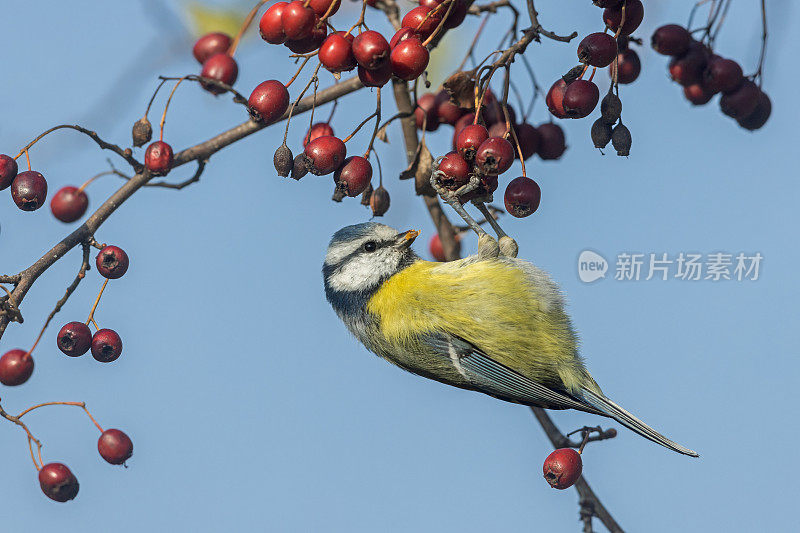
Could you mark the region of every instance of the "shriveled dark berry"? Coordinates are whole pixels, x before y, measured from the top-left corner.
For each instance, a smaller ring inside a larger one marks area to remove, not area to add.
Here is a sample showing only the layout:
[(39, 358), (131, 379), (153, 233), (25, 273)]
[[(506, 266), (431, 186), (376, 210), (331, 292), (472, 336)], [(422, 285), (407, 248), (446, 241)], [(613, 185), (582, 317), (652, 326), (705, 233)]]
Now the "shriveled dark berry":
[(388, 191), (381, 185), (373, 191), (370, 197), (370, 207), (374, 216), (383, 216), (388, 210), (390, 206), (390, 197)]
[(289, 176), (293, 166), (293, 155), (291, 149), (286, 144), (282, 144), (275, 152), (273, 158), (274, 167), (279, 176), (285, 177)]
[(132, 142), (135, 147), (140, 147), (149, 142), (152, 138), (152, 126), (147, 117), (143, 117), (135, 122), (132, 128)]
[(613, 91), (609, 91), (601, 102), (601, 119), (608, 124), (615, 124), (621, 115), (622, 109), (622, 103), (618, 96)]
[(611, 140), (612, 136), (612, 124), (607, 122), (601, 117), (596, 120), (592, 125), (590, 133), (594, 146), (599, 149), (605, 148)]
[(299, 180), (303, 177), (308, 173), (308, 169), (306, 165), (306, 160), (305, 153), (299, 153), (294, 159), (291, 174), (291, 179)]
[(104, 277), (110, 279), (116, 279), (120, 278), (127, 272), (129, 265), (129, 258), (124, 250), (116, 246), (108, 245), (103, 248), (97, 255), (96, 260), (96, 265), (99, 273)]
[(127, 434), (117, 429), (107, 429), (100, 436), (97, 443), (98, 451), (101, 456), (107, 462), (114, 465), (119, 465), (123, 464), (132, 456), (133, 450), (133, 443)]
[(632, 138), (629, 130), (621, 121), (613, 128), (611, 139), (612, 145), (617, 152), (617, 156), (627, 156), (629, 155), (632, 142)]
[(62, 327), (57, 336), (57, 347), (66, 355), (72, 357), (76, 357), (84, 355), (90, 348), (92, 339), (92, 335), (88, 325), (82, 322), (75, 321), (66, 324)]

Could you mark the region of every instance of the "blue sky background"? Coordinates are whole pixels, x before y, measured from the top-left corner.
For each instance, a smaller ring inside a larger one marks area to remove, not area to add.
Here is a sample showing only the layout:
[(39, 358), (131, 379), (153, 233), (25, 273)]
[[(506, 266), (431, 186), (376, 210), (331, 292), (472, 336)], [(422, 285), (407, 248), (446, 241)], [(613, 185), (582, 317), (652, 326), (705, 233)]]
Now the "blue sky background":
[[(85, 318), (102, 280), (93, 270), (56, 319), (35, 354), (36, 371), (26, 386), (0, 389), (4, 407), (12, 413), (44, 400), (84, 400), (102, 424), (129, 432), (136, 448), (128, 469), (107, 466), (96, 452), (96, 431), (78, 409), (54, 407), (29, 415), (30, 428), (45, 442), (45, 460), (66, 462), (81, 480), (80, 495), (71, 504), (57, 505), (41, 495), (22, 432), (9, 423), (0, 424), (0, 496), (4, 531), (118, 531), (579, 531), (576, 493), (550, 490), (540, 475), (550, 445), (528, 409), (405, 374), (370, 354), (348, 335), (324, 300), (319, 269), (330, 234), (343, 225), (370, 219), (358, 202), (331, 203), (331, 178), (308, 176), (298, 183), (276, 177), (270, 163), (283, 129), (274, 126), (215, 155), (199, 184), (181, 191), (142, 189), (102, 227), (96, 238), (125, 247), (132, 260), (127, 276), (110, 284), (96, 316), (101, 326), (114, 328), (123, 336), (124, 355), (113, 364), (64, 357), (54, 346), (59, 324)], [(771, 41), (764, 84), (775, 106), (770, 122), (760, 133), (747, 133), (721, 114), (716, 103), (693, 109), (665, 75), (667, 59), (642, 47), (643, 74), (635, 84), (623, 87), (624, 118), (635, 139), (630, 159), (599, 155), (587, 139), (590, 119), (565, 123), (570, 149), (558, 164), (533, 160), (527, 169), (543, 188), (542, 208), (527, 220), (503, 220), (526, 257), (551, 273), (564, 289), (590, 370), (607, 393), (666, 434), (702, 453), (699, 461), (673, 454), (620, 428), (619, 438), (587, 447), (584, 474), (623, 527), (632, 531), (787, 531), (796, 527), (797, 424), (797, 266), (797, 88), (797, 9), (792, 3), (769, 1)], [(32, 137), (54, 124), (80, 122), (119, 143), (128, 143), (130, 125), (141, 116), (158, 74), (197, 73), (182, 3), (75, 1), (44, 5), (16, 2), (5, 7), (0, 39), (5, 75), (0, 90), (0, 152), (13, 154)], [(587, 247), (613, 258), (617, 252), (761, 252), (762, 276), (757, 282), (579, 282), (576, 258)], [(19, 212), (5, 193), (0, 200), (0, 272), (17, 273), (70, 231), (44, 208), (34, 213)], [(177, 151), (245, 120), (242, 108), (187, 83), (173, 100), (165, 138)], [(106, 167), (106, 154), (77, 134), (59, 131), (31, 151), (33, 166), (48, 177), (51, 195), (62, 185), (77, 185)], [(12, 325), (0, 343), (2, 351), (31, 345), (47, 313), (74, 275), (80, 259), (76, 250), (41, 277), (23, 305), (25, 325)], [(421, 203), (396, 176), (404, 166), (398, 128), (388, 131), (392, 146), (378, 146), (393, 204), (384, 222), (425, 231), (416, 248), (425, 253), (433, 228)], [(760, 25), (757, 1), (734, 3), (717, 48), (752, 71), (757, 63)], [(240, 48), (238, 89), (245, 94), (266, 78), (289, 78), (284, 49), (250, 38)], [(601, 31), (600, 9), (540, 0), (541, 22), (555, 31)], [(545, 86), (575, 63), (575, 46), (546, 41), (526, 53)], [(665, 22), (685, 22), (692, 2), (649, 2), (640, 37)], [(450, 45), (434, 57), (441, 79), (459, 60), (477, 25), (474, 20), (448, 37)], [(333, 128), (345, 135), (374, 103), (367, 93), (342, 99)], [(562, 430), (608, 422), (591, 415), (559, 412), (552, 415)], [(92, 208), (121, 184), (108, 176), (88, 188)], [(449, 150), (450, 129), (429, 138), (436, 155)], [(293, 150), (308, 124), (306, 115), (289, 130)], [(356, 8), (348, 3), (333, 22), (344, 27)], [(367, 134), (354, 138), (352, 151), (364, 150)], [(537, 104), (533, 121), (544, 121), (547, 110)], [(385, 28), (378, 13), (369, 13), (375, 28)], [(192, 171), (186, 166), (169, 177), (177, 180)], [(158, 99), (152, 118), (156, 123), (164, 102)], [(518, 84), (531, 91), (520, 67)], [(598, 72), (602, 92), (609, 82)]]

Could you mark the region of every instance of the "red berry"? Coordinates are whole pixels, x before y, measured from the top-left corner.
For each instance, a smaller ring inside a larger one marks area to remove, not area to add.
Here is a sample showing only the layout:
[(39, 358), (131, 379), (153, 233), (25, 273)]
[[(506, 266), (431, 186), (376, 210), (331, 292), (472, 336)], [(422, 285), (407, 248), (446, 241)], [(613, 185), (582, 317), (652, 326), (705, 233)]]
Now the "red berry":
[(389, 55), (391, 51), (389, 44), (381, 34), (375, 31), (370, 30), (361, 33), (354, 38), (352, 45), (353, 54), (359, 65), (368, 70), (375, 70), (380, 68), (388, 62)]
[(340, 139), (334, 136), (323, 136), (309, 142), (305, 148), (306, 164), (309, 171), (316, 175), (325, 175), (335, 171), (341, 166), (346, 157), (346, 148), (344, 142)]
[(288, 40), (283, 44), (295, 54), (305, 54), (318, 49), (323, 43), (327, 36), (327, 25), (319, 21), (315, 14), (315, 21), (310, 35), (302, 39), (294, 40)]
[(437, 174), (439, 185), (449, 190), (454, 191), (464, 185), (469, 181), (471, 170), (471, 165), (456, 151), (451, 151), (444, 156), (439, 162), (438, 169), (441, 174)]
[(424, 72), (427, 67), (429, 60), (429, 52), (418, 39), (407, 39), (402, 41), (391, 51), (390, 60), (393, 74), (399, 78), (408, 81), (414, 80)]
[(276, 121), (284, 114), (288, 107), (289, 103), (289, 95), (285, 86), (280, 82), (276, 80), (268, 80), (259, 84), (252, 92), (248, 100), (248, 104), (250, 112), (254, 119), (268, 124)]
[(707, 90), (703, 84), (698, 83), (682, 87), (685, 98), (694, 105), (703, 105), (709, 102), (713, 97), (715, 93)]
[(759, 102), (761, 91), (755, 83), (746, 79), (742, 83), (735, 91), (723, 94), (720, 100), (720, 107), (723, 113), (735, 119), (743, 119), (751, 115), (755, 110)]
[(9, 187), (16, 176), (18, 172), (18, 166), (15, 160), (11, 157), (4, 154), (0, 154), (0, 190), (3, 190)]
[(739, 125), (743, 128), (751, 131), (759, 129), (766, 123), (771, 113), (771, 101), (766, 93), (760, 91), (758, 102), (753, 112), (749, 115), (743, 118), (738, 119)]
[(651, 44), (653, 49), (659, 54), (673, 56), (678, 56), (687, 52), (692, 41), (691, 35), (687, 29), (679, 25), (673, 24), (668, 24), (658, 28), (653, 34), (651, 38)]
[(327, 37), (320, 48), (318, 56), (320, 61), (325, 68), (331, 72), (336, 73), (353, 70), (357, 64), (352, 51), (352, 42), (354, 38), (352, 35), (341, 32), (337, 32)]
[(533, 180), (524, 176), (516, 178), (509, 183), (506, 189), (504, 197), (504, 201), (507, 212), (513, 216), (519, 218), (523, 218), (532, 214), (538, 209), (541, 198), (541, 190), (538, 184)]
[(600, 32), (587, 35), (578, 45), (577, 54), (580, 61), (586, 64), (597, 67), (604, 67), (610, 65), (617, 53), (617, 43), (613, 36)]
[(389, 42), (390, 48), (392, 49), (400, 42), (409, 38), (419, 38), (419, 35), (411, 28), (405, 27), (401, 27), (394, 35)]
[[(454, 0), (455, 4), (451, 10), (449, 15), (446, 20), (444, 26), (445, 29), (450, 29), (460, 26), (465, 19), (468, 12), (469, 6), (465, 0)], [(446, 8), (440, 13), (443, 18), (447, 12)]]
[(566, 149), (565, 136), (562, 128), (556, 124), (552, 123), (545, 123), (538, 126), (537, 129), (540, 135), (540, 144), (538, 154), (542, 160), (555, 160), (560, 158)]
[(464, 113), (464, 110), (460, 108), (450, 100), (449, 93), (445, 90), (441, 90), (436, 96), (436, 113), (439, 119), (440, 123), (445, 123), (453, 125), (461, 118)]
[(470, 124), (461, 129), (456, 138), (455, 148), (458, 152), (465, 160), (470, 161), (474, 159), (479, 146), (490, 137), (488, 131), (485, 126), (478, 124)]
[(558, 118), (568, 118), (565, 109), (564, 111), (563, 102), (564, 94), (568, 86), (566, 82), (563, 78), (560, 78), (553, 83), (546, 96), (546, 105), (551, 113)]
[(337, 189), (347, 196), (353, 197), (357, 196), (366, 190), (371, 181), (372, 175), (372, 167), (368, 160), (360, 156), (351, 156), (344, 160), (343, 165), (334, 172), (334, 180)]
[(259, 23), (259, 29), (262, 39), (271, 44), (283, 44), (287, 39), (283, 29), (282, 16), (285, 7), (289, 5), (288, 2), (282, 1), (276, 3), (269, 8), (262, 16)]
[(11, 191), (12, 199), (19, 208), (24, 211), (33, 211), (38, 209), (45, 203), (47, 194), (47, 183), (44, 177), (41, 173), (34, 171), (25, 171), (18, 174), (13, 180), (11, 186)]
[[(633, 49), (627, 49), (620, 51), (617, 57), (618, 78), (618, 82), (622, 84), (629, 84), (635, 81), (638, 77), (641, 71), (641, 63), (638, 55)], [(612, 75), (613, 65), (609, 67), (609, 74)]]
[(358, 76), (363, 85), (370, 87), (382, 87), (391, 79), (392, 75), (391, 65), (387, 62), (386, 62), (376, 70), (368, 70), (361, 66), (358, 67)]
[(59, 220), (66, 223), (71, 223), (81, 218), (85, 213), (88, 207), (88, 198), (85, 192), (74, 186), (65, 186), (58, 190), (51, 200), (51, 210), (54, 216)]
[(303, 0), (295, 0), (284, 7), (281, 18), (284, 33), (288, 40), (300, 40), (310, 36), (315, 22), (316, 15), (313, 9), (305, 6)]
[[(441, 262), (445, 262), (446, 259), (441, 240), (438, 234), (439, 233), (435, 233), (431, 239), (429, 245), (429, 250), (431, 254), (435, 261)], [(459, 254), (461, 247), (460, 239), (460, 235), (456, 232), (455, 237), (456, 249)]]
[(501, 137), (509, 139), (510, 134), (505, 122), (496, 122), (488, 128), (488, 132), (490, 137)]
[(133, 450), (133, 443), (127, 434), (117, 429), (107, 429), (100, 436), (97, 443), (98, 451), (105, 461), (114, 465), (119, 465), (124, 463), (132, 456)]
[(122, 342), (120, 337), (114, 330), (108, 329), (101, 329), (96, 332), (92, 338), (91, 347), (91, 351), (93, 358), (100, 362), (111, 362), (117, 359), (122, 354)]
[(309, 142), (320, 137), (327, 136), (334, 136), (334, 131), (330, 124), (326, 122), (322, 122), (320, 123), (316, 123), (311, 126), (303, 139), (303, 147), (305, 148)]
[(129, 258), (125, 251), (116, 246), (108, 245), (103, 248), (96, 256), (96, 265), (99, 273), (104, 277), (110, 279), (117, 279), (121, 277), (126, 273), (129, 266)]
[(694, 40), (690, 45), (688, 51), (681, 56), (672, 59), (669, 64), (669, 73), (673, 80), (680, 84), (685, 86), (701, 82), (705, 68), (709, 59), (709, 52), (705, 45)]
[(439, 119), (437, 111), (436, 96), (431, 93), (426, 93), (417, 98), (417, 106), (414, 111), (415, 121), (417, 129), (422, 129), (424, 124), (426, 131), (435, 131), (439, 125)]
[(34, 368), (34, 361), (30, 354), (23, 350), (19, 349), (14, 349), (5, 353), (0, 359), (0, 383), (9, 386), (16, 386), (25, 383), (30, 377)]
[(501, 137), (490, 137), (478, 147), (475, 156), (475, 164), (483, 175), (497, 175), (501, 174), (510, 168), (515, 158), (513, 145), (507, 140)]
[(537, 128), (527, 123), (523, 123), (516, 126), (516, 134), (523, 157), (526, 161), (538, 151), (540, 143), (540, 135)]
[(145, 165), (153, 175), (167, 175), (171, 168), (173, 161), (173, 151), (170, 145), (162, 141), (155, 141), (148, 146), (145, 153)]
[(593, 82), (586, 80), (578, 79), (569, 84), (564, 94), (563, 104), (565, 112), (569, 118), (582, 118), (589, 115), (595, 108), (599, 100), (599, 89)]
[(613, 7), (606, 8), (603, 14), (603, 18), (606, 25), (614, 34), (620, 26), (623, 15), (622, 11), (624, 6), (625, 11), (624, 16), (625, 19), (620, 34), (626, 36), (632, 34), (639, 26), (643, 20), (644, 12), (644, 8), (641, 0), (626, 0), (624, 4)]
[[(327, 13), (329, 17), (336, 13), (339, 9), (341, 4), (341, 0), (310, 0), (309, 5), (314, 11), (318, 17), (323, 17)], [(333, 6), (330, 11), (330, 13), (327, 12), (333, 3)]]
[[(232, 86), (235, 82), (238, 76), (238, 67), (236, 61), (226, 53), (221, 53), (210, 57), (203, 65), (200, 76), (204, 78), (209, 78), (226, 84)], [(210, 84), (202, 83), (204, 89), (213, 94), (223, 94), (225, 90)]]
[(562, 448), (552, 452), (546, 459), (543, 466), (543, 473), (546, 480), (552, 488), (561, 489), (565, 489), (571, 487), (580, 476), (582, 471), (582, 461), (581, 456), (578, 452), (571, 448)]
[(78, 493), (79, 489), (79, 484), (77, 479), (67, 466), (61, 463), (48, 463), (43, 466), (38, 474), (41, 489), (46, 496), (51, 499), (58, 502), (65, 502), (74, 499)]
[(57, 347), (66, 355), (72, 357), (76, 357), (84, 355), (89, 349), (91, 345), (92, 335), (88, 325), (82, 322), (75, 321), (66, 324), (60, 330), (57, 336)]
[(200, 37), (196, 42), (193, 48), (193, 54), (198, 63), (203, 64), (212, 56), (221, 53), (226, 53), (229, 49), (232, 41), (229, 35), (219, 32), (213, 32)]
[(440, 11), (434, 14), (431, 14), (433, 10), (429, 7), (419, 6), (408, 12), (402, 19), (401, 26), (406, 28), (410, 28), (420, 35), (421, 39), (427, 39), (435, 30), (441, 21), (441, 14), (445, 11)]
[(735, 61), (717, 56), (713, 56), (709, 60), (703, 75), (703, 83), (710, 91), (727, 93), (736, 90), (741, 84), (744, 78), (741, 66)]

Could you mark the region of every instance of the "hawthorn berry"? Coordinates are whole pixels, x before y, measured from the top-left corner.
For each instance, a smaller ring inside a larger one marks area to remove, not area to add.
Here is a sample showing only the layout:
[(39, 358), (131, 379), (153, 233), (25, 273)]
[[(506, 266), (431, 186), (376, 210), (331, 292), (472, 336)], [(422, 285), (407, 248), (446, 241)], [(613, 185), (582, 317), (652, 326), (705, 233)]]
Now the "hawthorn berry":
[[(322, 17), (327, 14), (329, 18), (339, 10), (341, 4), (341, 0), (309, 0), (308, 6), (313, 9), (318, 17)], [(331, 12), (328, 12), (329, 8)]]
[(751, 131), (759, 129), (767, 122), (771, 113), (771, 101), (767, 94), (761, 91), (758, 100), (757, 104), (753, 112), (749, 115), (743, 118), (738, 119), (739, 125), (743, 128)]
[(85, 192), (74, 186), (65, 186), (58, 190), (51, 200), (50, 206), (53, 214), (60, 221), (66, 223), (71, 223), (81, 218), (85, 213), (88, 207), (88, 197)]
[(520, 149), (523, 159), (527, 160), (534, 155), (538, 151), (540, 143), (540, 135), (537, 128), (530, 124), (524, 122), (518, 125), (517, 125), (515, 130)]
[(703, 105), (709, 102), (713, 97), (715, 93), (707, 90), (705, 84), (699, 83), (695, 83), (695, 84), (684, 86), (683, 91), (685, 98), (694, 105)]
[(347, 196), (353, 197), (357, 196), (366, 190), (371, 181), (373, 171), (370, 162), (362, 156), (352, 156), (345, 159), (341, 167), (334, 172), (334, 180), (337, 189)]
[(552, 114), (558, 118), (568, 118), (563, 106), (564, 94), (568, 85), (563, 78), (559, 78), (549, 89), (545, 99), (547, 107)]
[(129, 258), (125, 251), (116, 246), (109, 245), (102, 248), (96, 257), (96, 265), (99, 274), (108, 279), (117, 279), (121, 277), (126, 273), (129, 266)]
[(312, 27), (311, 33), (305, 38), (293, 40), (287, 40), (284, 44), (289, 50), (296, 54), (306, 54), (318, 49), (323, 43), (327, 36), (327, 25), (321, 22), (315, 14), (315, 21)]
[(611, 140), (612, 134), (612, 124), (600, 117), (593, 123), (590, 131), (590, 135), (594, 146), (599, 149), (605, 148)]
[(390, 40), (389, 43), (390, 48), (393, 49), (400, 42), (406, 39), (411, 38), (415, 38), (419, 39), (419, 35), (411, 28), (407, 27), (401, 27), (393, 36)]
[[(200, 76), (218, 81), (230, 86), (234, 84), (238, 76), (238, 66), (235, 60), (231, 56), (226, 53), (220, 53), (212, 56), (203, 63), (203, 67)], [(223, 88), (207, 83), (201, 83), (202, 87), (207, 91), (217, 95), (226, 92)]]
[(462, 157), (468, 161), (472, 161), (480, 145), (490, 137), (488, 131), (485, 126), (478, 124), (471, 124), (462, 128), (458, 134), (456, 139), (455, 148)]
[(173, 151), (170, 145), (162, 141), (155, 141), (148, 146), (145, 153), (145, 166), (153, 175), (162, 176), (168, 174), (173, 164)]
[(692, 41), (691, 35), (687, 29), (677, 24), (667, 24), (656, 29), (651, 38), (651, 44), (653, 49), (659, 54), (671, 56), (679, 56), (687, 52)]
[(712, 56), (709, 60), (703, 75), (703, 83), (710, 91), (727, 93), (736, 90), (741, 84), (744, 79), (742, 68), (736, 61), (716, 56)]
[(417, 98), (417, 106), (414, 111), (415, 122), (417, 129), (423, 129), (423, 125), (426, 131), (434, 131), (438, 129), (439, 123), (436, 101), (436, 96), (431, 93), (426, 93)]
[(735, 119), (742, 119), (752, 114), (758, 104), (761, 91), (755, 83), (750, 80), (744, 80), (738, 88), (731, 92), (723, 94), (720, 100), (720, 108), (723, 113)]
[[(469, 7), (467, 4), (466, 0), (453, 0), (455, 3), (445, 21), (444, 26), (445, 29), (452, 29), (461, 25), (465, 19), (468, 12)], [(447, 10), (446, 8), (442, 13), (442, 17), (446, 16)], [(420, 2), (421, 6), (422, 2)]]
[(383, 36), (379, 32), (368, 30), (356, 36), (352, 43), (352, 52), (358, 64), (368, 70), (375, 70), (380, 68), (385, 65), (388, 61), (391, 50), (389, 44)]
[(73, 321), (64, 325), (60, 330), (57, 336), (57, 345), (60, 351), (66, 355), (72, 357), (76, 357), (84, 355), (90, 348), (92, 339), (92, 335), (88, 325), (82, 322)]
[(489, 137), (500, 137), (508, 139), (510, 138), (510, 131), (504, 121), (496, 122), (488, 128)]
[(471, 165), (456, 151), (451, 151), (442, 157), (438, 165), (439, 174), (437, 174), (439, 185), (449, 190), (454, 191), (464, 185), (469, 181), (471, 170)]
[(33, 211), (38, 209), (45, 203), (47, 194), (47, 183), (44, 177), (40, 172), (30, 171), (20, 172), (13, 180), (11, 186), (11, 191), (12, 199), (19, 208), (24, 211)]
[(303, 147), (305, 148), (309, 142), (323, 136), (334, 136), (334, 131), (329, 122), (319, 122), (312, 125), (306, 133), (306, 134), (303, 138)]
[(629, 155), (632, 142), (632, 138), (629, 129), (620, 121), (613, 129), (611, 139), (612, 145), (617, 152), (617, 156), (627, 156)]
[(497, 175), (501, 174), (510, 168), (514, 160), (514, 149), (511, 143), (503, 137), (490, 137), (480, 144), (475, 154), (475, 164), (482, 174), (487, 175)]
[(316, 175), (324, 175), (332, 173), (341, 166), (346, 157), (346, 147), (343, 141), (337, 137), (333, 136), (324, 136), (313, 140), (308, 143), (304, 150), (306, 166), (310, 172)]
[(271, 5), (262, 16), (259, 23), (259, 31), (263, 40), (271, 44), (282, 44), (288, 39), (284, 32), (282, 20), (282, 15), (285, 8), (289, 5), (288, 2), (282, 1)]
[(519, 218), (523, 218), (532, 214), (538, 209), (541, 198), (541, 190), (538, 184), (533, 180), (524, 176), (516, 178), (510, 182), (506, 188), (504, 196), (504, 202), (507, 212), (513, 216)]
[(564, 110), (569, 118), (582, 118), (589, 115), (595, 108), (599, 100), (599, 89), (593, 82), (586, 80), (578, 79), (569, 84), (564, 94), (563, 104)]
[(373, 214), (373, 216), (383, 216), (388, 210), (390, 206), (390, 197), (388, 191), (380, 184), (379, 187), (372, 191), (369, 204)]
[(12, 349), (4, 354), (0, 359), (0, 383), (9, 386), (16, 386), (25, 383), (31, 376), (34, 369), (34, 362), (32, 356), (26, 351), (19, 349)]
[(390, 60), (392, 71), (395, 76), (406, 81), (411, 81), (417, 78), (424, 72), (428, 65), (429, 59), (429, 50), (417, 39), (407, 39), (402, 41), (391, 51)]
[(100, 436), (97, 443), (98, 451), (102, 458), (107, 462), (114, 465), (119, 465), (124, 463), (132, 456), (133, 450), (133, 443), (127, 434), (117, 429), (107, 429)]
[(702, 82), (703, 74), (709, 59), (709, 52), (706, 46), (694, 40), (690, 45), (688, 51), (681, 56), (673, 58), (669, 64), (669, 72), (672, 80), (684, 86)]
[(121, 355), (123, 346), (120, 336), (114, 330), (108, 329), (100, 329), (93, 335), (91, 343), (91, 352), (94, 359), (100, 362), (106, 363), (114, 361)]
[(609, 124), (615, 124), (620, 117), (622, 110), (622, 104), (620, 98), (612, 91), (610, 89), (601, 102), (601, 117), (603, 121)]
[(316, 14), (313, 9), (305, 6), (303, 0), (294, 0), (284, 7), (281, 16), (281, 22), (283, 27), (283, 31), (286, 36), (287, 40), (299, 40), (309, 37), (314, 26)]
[(537, 129), (540, 135), (540, 143), (538, 153), (542, 160), (556, 160), (560, 158), (566, 149), (566, 145), (565, 136), (562, 128), (556, 124), (549, 122), (539, 125)]
[(545, 480), (549, 483), (551, 487), (562, 490), (571, 487), (581, 475), (582, 471), (582, 462), (581, 455), (575, 450), (571, 448), (562, 448), (554, 451), (547, 457), (543, 465), (543, 473)]
[(196, 60), (202, 65), (211, 57), (217, 54), (226, 53), (229, 49), (232, 42), (230, 35), (220, 32), (213, 32), (200, 37), (196, 42), (193, 48), (193, 54)]
[[(634, 82), (638, 77), (641, 71), (641, 62), (637, 53), (632, 49), (624, 49), (626, 50), (621, 50), (617, 57), (617, 67), (618, 71), (617, 78), (619, 83), (624, 84), (629, 84)], [(610, 75), (612, 74), (613, 64), (609, 68)]]
[(252, 92), (248, 100), (248, 106), (252, 117), (255, 120), (269, 124), (274, 122), (280, 118), (288, 108), (289, 102), (289, 94), (285, 86), (280, 82), (276, 80), (268, 80), (259, 84)]
[[(603, 19), (607, 27), (612, 33), (616, 33), (622, 23), (620, 34), (626, 36), (632, 34), (639, 26), (643, 20), (644, 12), (644, 8), (641, 0), (627, 0), (623, 3), (613, 7), (609, 7), (604, 10)], [(624, 22), (622, 21), (623, 17), (623, 5), (624, 7)]]
[(9, 187), (12, 183), (18, 172), (18, 166), (15, 160), (11, 157), (4, 154), (0, 154), (0, 190), (3, 190)]
[(451, 101), (449, 93), (445, 90), (441, 90), (436, 96), (436, 113), (439, 119), (439, 122), (454, 125), (458, 120), (464, 114), (464, 110), (459, 107)]
[(605, 67), (611, 64), (617, 54), (617, 43), (613, 36), (602, 32), (598, 32), (587, 35), (579, 44), (577, 50), (578, 59), (583, 63), (597, 67)]
[(149, 142), (152, 138), (152, 126), (147, 117), (143, 117), (135, 122), (132, 128), (132, 142), (135, 147), (140, 147)]
[[(445, 262), (446, 258), (441, 240), (438, 233), (435, 233), (429, 243), (429, 252), (436, 262)], [(456, 232), (455, 237), (456, 250), (459, 255), (461, 248), (460, 235)]]
[(409, 28), (416, 32), (423, 40), (428, 38), (435, 30), (441, 21), (441, 15), (433, 12), (433, 9), (421, 5), (410, 10), (403, 18), (401, 24), (402, 27)]
[(65, 502), (74, 499), (77, 495), (79, 491), (79, 484), (77, 479), (68, 467), (61, 463), (47, 463), (39, 470), (38, 477), (41, 489), (46, 496), (51, 499), (58, 502)]
[(358, 68), (358, 76), (363, 85), (370, 87), (382, 87), (392, 78), (392, 68), (388, 61), (384, 63), (384, 64), (376, 69), (372, 70), (367, 69), (359, 65)]
[(293, 166), (293, 155), (291, 149), (284, 143), (277, 148), (273, 156), (273, 161), (274, 167), (279, 176), (284, 177), (289, 176)]
[(353, 70), (357, 64), (352, 49), (353, 36), (344, 32), (337, 32), (327, 37), (320, 48), (318, 57), (323, 66), (331, 72), (336, 73)]
[(291, 171), (291, 179), (299, 180), (303, 177), (308, 173), (308, 169), (306, 163), (305, 154), (301, 153), (294, 157), (293, 165)]

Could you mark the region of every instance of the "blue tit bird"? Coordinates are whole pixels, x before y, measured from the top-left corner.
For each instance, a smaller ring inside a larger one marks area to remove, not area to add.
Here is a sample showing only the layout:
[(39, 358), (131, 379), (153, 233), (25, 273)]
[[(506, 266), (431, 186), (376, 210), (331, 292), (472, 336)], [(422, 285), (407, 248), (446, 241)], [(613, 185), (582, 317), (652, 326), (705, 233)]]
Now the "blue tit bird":
[(558, 287), (544, 272), (525, 260), (503, 256), (492, 257), (472, 256), (457, 261), (438, 263), (423, 260), (410, 248), (419, 231), (399, 232), (385, 225), (369, 222), (345, 227), (335, 233), (328, 248), (323, 267), (324, 285), (327, 299), (346, 326), (367, 349), (405, 370), (452, 386), (481, 392), (506, 401), (550, 409), (574, 409), (612, 418), (645, 438), (682, 454), (697, 457), (697, 453), (666, 438), (605, 396), (586, 368), (578, 352), (578, 343)]

